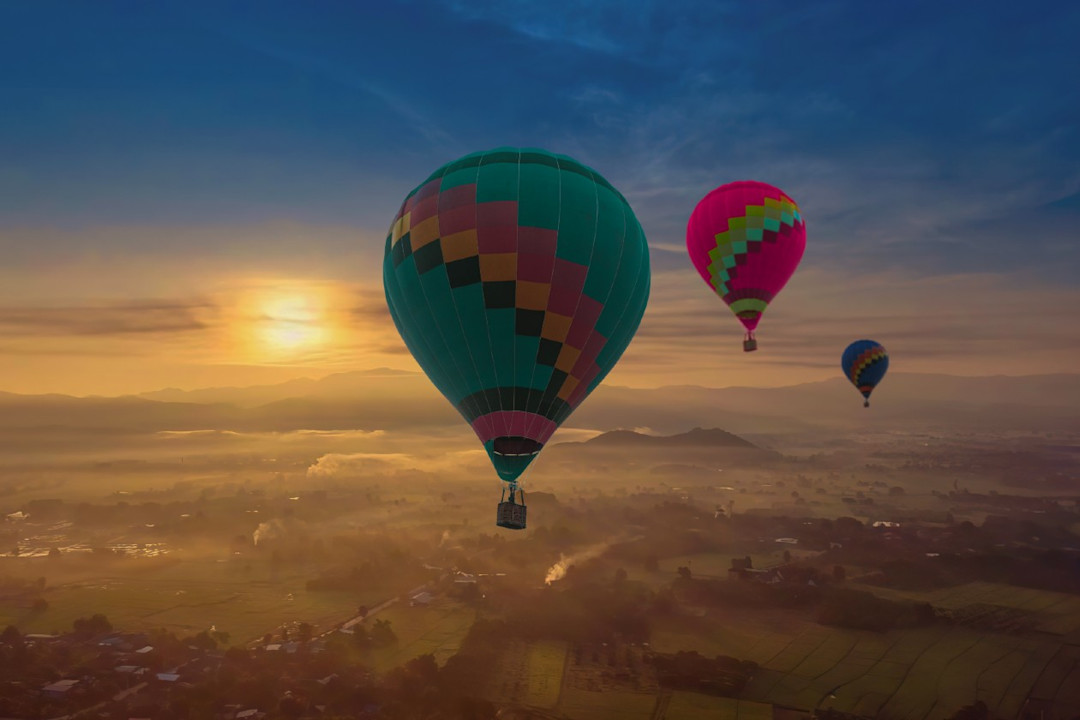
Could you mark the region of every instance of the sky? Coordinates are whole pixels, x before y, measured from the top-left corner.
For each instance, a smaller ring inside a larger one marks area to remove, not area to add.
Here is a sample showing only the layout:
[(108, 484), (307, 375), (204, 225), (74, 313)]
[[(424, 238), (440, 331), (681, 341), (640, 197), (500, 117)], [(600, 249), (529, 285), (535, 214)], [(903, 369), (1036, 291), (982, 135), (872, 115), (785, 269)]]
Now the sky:
[[(380, 367), (416, 369), (387, 314), (380, 284), (383, 240), (402, 198), (436, 168), (466, 153), (504, 145), (535, 146), (570, 155), (599, 171), (628, 198), (647, 235), (653, 268), (653, 294), (638, 336), (606, 382), (646, 388), (676, 383), (777, 386), (832, 377), (847, 342), (869, 336), (888, 347), (895, 370), (976, 375), (1074, 372), (1080, 343), (1080, 93), (1075, 92), (1080, 4), (1067, 2), (726, 2), (711, 0), (537, 2), (440, 0), (388, 2), (61, 2), (21, 0), (0, 7), (0, 390), (28, 393), (110, 394), (270, 382)], [(743, 178), (779, 185), (801, 205), (809, 240), (802, 266), (760, 323), (758, 353), (741, 353), (741, 326), (695, 273), (685, 253), (685, 219), (711, 188)]]

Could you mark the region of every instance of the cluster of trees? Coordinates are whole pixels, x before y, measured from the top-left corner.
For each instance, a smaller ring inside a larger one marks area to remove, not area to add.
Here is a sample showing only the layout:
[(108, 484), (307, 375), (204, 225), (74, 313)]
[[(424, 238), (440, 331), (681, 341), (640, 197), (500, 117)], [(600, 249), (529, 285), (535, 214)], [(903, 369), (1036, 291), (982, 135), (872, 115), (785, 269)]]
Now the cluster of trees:
[(737, 697), (742, 691), (758, 669), (758, 665), (750, 661), (742, 661), (726, 656), (718, 656), (712, 659), (705, 657), (695, 651), (670, 654), (651, 654), (650, 660), (656, 668), (657, 678), (661, 686), (675, 690), (684, 690), (710, 694)]
[[(745, 607), (764, 607), (813, 610), (819, 623), (842, 627), (878, 631), (929, 624), (936, 621), (934, 610), (928, 603), (884, 600), (869, 592), (837, 587), (831, 580), (837, 575), (835, 567), (833, 577), (818, 573), (814, 568), (789, 567), (786, 571), (791, 577), (799, 578), (799, 582), (779, 582), (772, 584), (750, 581), (737, 581), (693, 578), (687, 568), (673, 581), (672, 587), (677, 599), (689, 604), (702, 605)], [(807, 583), (807, 577), (817, 580), (813, 586)]]
[(494, 720), (496, 714), (494, 706), (463, 691), (452, 672), (439, 668), (432, 655), (419, 656), (379, 678), (357, 658), (348, 640), (342, 636), (327, 642), (324, 653), (312, 654), (304, 650), (294, 654), (255, 652), (232, 648), (226, 652), (217, 671), (184, 686), (170, 689), (167, 697), (146, 698), (151, 702), (129, 710), (177, 720), (215, 717), (226, 704), (258, 708), (274, 720), (311, 717), (317, 704), (323, 708), (319, 716), (331, 720), (378, 717), (387, 720), (403, 720), (421, 717), (432, 720)]
[(934, 609), (929, 603), (920, 603), (888, 600), (877, 596), (869, 592), (840, 588), (832, 588), (823, 593), (817, 608), (817, 621), (822, 624), (862, 630), (884, 631), (896, 628), (913, 627), (930, 624), (936, 621)]

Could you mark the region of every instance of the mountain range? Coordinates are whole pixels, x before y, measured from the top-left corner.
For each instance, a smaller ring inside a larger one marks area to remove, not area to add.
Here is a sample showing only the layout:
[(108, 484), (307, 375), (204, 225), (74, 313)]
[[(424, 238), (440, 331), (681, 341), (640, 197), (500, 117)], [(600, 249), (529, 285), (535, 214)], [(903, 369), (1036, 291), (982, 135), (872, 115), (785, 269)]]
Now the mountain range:
[[(677, 433), (691, 427), (720, 426), (739, 434), (780, 434), (872, 428), (878, 430), (1019, 430), (1049, 432), (1080, 431), (1080, 374), (976, 377), (894, 373), (874, 392), (870, 409), (863, 408), (860, 394), (843, 378), (776, 388), (674, 386), (648, 389), (602, 386), (571, 416), (566, 426), (594, 429), (646, 428), (653, 433)], [(134, 433), (214, 429), (240, 432), (361, 429), (406, 430), (462, 423), (461, 418), (420, 373), (382, 369), (337, 374), (315, 380), (301, 379), (273, 385), (186, 390), (167, 389), (136, 396), (106, 397), (0, 394), (0, 430), (73, 429), (98, 432)], [(618, 443), (617, 435), (603, 442)]]

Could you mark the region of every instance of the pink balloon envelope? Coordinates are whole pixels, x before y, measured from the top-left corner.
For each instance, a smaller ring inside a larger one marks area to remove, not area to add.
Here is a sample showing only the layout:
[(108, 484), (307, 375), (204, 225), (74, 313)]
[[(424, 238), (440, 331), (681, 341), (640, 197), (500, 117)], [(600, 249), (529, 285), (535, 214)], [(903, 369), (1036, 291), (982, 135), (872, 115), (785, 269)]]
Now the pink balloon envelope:
[(696, 206), (689, 219), (687, 230), (687, 249), (695, 268), (712, 290), (719, 295), (745, 327), (744, 351), (756, 350), (755, 330), (766, 307), (787, 283), (802, 259), (806, 243), (805, 223), (796, 203), (778, 188), (758, 181), (740, 181), (721, 186), (707, 194)]

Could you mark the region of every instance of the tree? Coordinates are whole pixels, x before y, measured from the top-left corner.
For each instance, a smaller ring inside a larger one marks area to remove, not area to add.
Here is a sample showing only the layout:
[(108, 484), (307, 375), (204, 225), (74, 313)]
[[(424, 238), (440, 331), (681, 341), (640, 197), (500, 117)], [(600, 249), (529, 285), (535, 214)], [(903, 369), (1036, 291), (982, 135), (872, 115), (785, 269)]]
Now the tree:
[(314, 628), (310, 623), (302, 622), (298, 627), (298, 639), (302, 642), (309, 642), (312, 638)]
[(52, 560), (61, 559), (61, 552), (59, 548), (55, 547), (50, 548), (48, 555), (48, 559)]
[(677, 571), (679, 577), (686, 580), (690, 580), (692, 578), (692, 574), (690, 568), (686, 566), (678, 566)]
[(835, 581), (839, 582), (843, 582), (846, 578), (846, 571), (844, 567), (840, 565), (835, 565), (833, 569), (833, 577)]
[(367, 605), (360, 605), (357, 610), (358, 614), (360, 618), (366, 618), (369, 611)]
[(210, 651), (216, 649), (216, 642), (207, 631), (203, 631), (185, 641), (185, 642), (206, 651)]
[(38, 597), (33, 600), (31, 607), (32, 611), (36, 613), (43, 612), (48, 609), (49, 605), (45, 599), (41, 597)]
[(73, 626), (75, 634), (85, 637), (93, 637), (97, 635), (105, 634), (112, 631), (112, 625), (103, 614), (93, 614), (90, 618), (79, 618), (74, 621)]
[(371, 641), (378, 647), (388, 646), (396, 642), (397, 638), (391, 627), (390, 621), (382, 619), (377, 619), (370, 632)]
[(22, 640), (21, 634), (16, 627), (12, 625), (8, 625), (0, 635), (0, 643), (11, 645), (21, 644)]
[(785, 549), (783, 552), (783, 560), (786, 564), (790, 562), (792, 557), (791, 554), (790, 550)]

